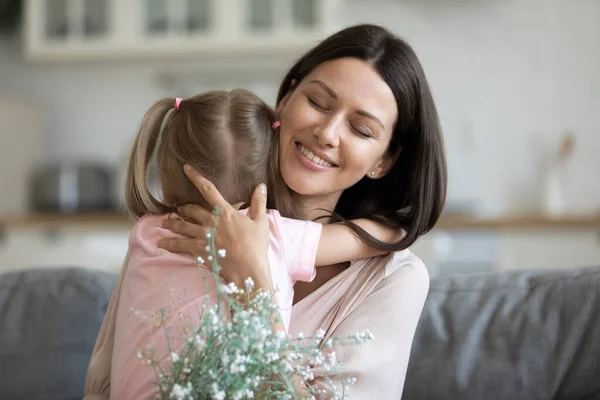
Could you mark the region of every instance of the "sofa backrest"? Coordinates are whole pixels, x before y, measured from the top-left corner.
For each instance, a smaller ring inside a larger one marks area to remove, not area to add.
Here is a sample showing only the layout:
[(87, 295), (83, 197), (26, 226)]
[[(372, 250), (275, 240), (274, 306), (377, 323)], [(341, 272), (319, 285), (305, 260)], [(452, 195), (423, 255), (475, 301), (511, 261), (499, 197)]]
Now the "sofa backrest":
[(8, 272), (0, 276), (0, 399), (57, 400), (82, 399), (85, 379), (90, 358), (117, 275), (104, 272), (79, 268), (59, 268)]
[(403, 396), (403, 400), (424, 399), (430, 400), (443, 399), (478, 400), (505, 399), (600, 399), (600, 267), (542, 271), (528, 271), (442, 276), (432, 279), (430, 291), (414, 341)]

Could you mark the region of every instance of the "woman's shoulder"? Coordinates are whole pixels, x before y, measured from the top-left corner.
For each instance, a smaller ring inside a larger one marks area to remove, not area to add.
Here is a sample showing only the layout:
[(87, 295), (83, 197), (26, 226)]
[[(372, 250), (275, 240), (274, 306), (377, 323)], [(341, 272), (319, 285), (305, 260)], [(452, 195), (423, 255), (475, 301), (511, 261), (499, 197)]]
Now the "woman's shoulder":
[(382, 260), (385, 270), (381, 284), (386, 285), (400, 286), (403, 290), (401, 292), (408, 290), (417, 294), (421, 293), (424, 298), (429, 290), (430, 277), (426, 266), (422, 260), (409, 249), (393, 252)]

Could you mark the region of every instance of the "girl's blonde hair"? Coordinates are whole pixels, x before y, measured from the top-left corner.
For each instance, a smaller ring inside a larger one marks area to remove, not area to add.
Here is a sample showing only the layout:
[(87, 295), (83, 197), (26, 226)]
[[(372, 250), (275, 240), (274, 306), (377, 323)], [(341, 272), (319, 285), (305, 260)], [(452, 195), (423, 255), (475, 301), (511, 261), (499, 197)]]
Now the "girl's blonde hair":
[[(146, 112), (132, 147), (125, 183), (126, 201), (129, 213), (136, 218), (149, 214), (155, 215), (175, 212), (178, 206), (191, 203), (206, 205), (205, 201), (183, 172), (183, 164), (190, 164), (213, 182), (226, 200), (232, 204), (243, 202), (247, 204), (255, 187), (261, 183), (267, 183), (269, 196), (267, 207), (277, 209), (283, 216), (294, 217), (294, 210), (291, 193), (283, 181), (279, 171), (278, 148), (279, 137), (272, 126), (276, 119), (274, 110), (253, 93), (238, 89), (231, 91), (215, 91), (203, 93), (183, 100), (175, 110), (175, 98), (165, 98), (158, 101)], [(162, 199), (156, 198), (151, 192), (149, 185), (149, 171), (154, 160), (156, 164), (158, 181), (162, 190)]]

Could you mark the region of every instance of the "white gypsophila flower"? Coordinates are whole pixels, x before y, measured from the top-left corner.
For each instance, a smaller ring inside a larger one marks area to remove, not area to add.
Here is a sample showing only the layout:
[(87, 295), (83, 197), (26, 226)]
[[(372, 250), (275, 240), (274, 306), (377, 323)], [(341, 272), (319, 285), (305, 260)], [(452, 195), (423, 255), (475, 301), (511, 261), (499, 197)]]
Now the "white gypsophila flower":
[(366, 330), (365, 333), (365, 337), (369, 340), (373, 340), (375, 339), (374, 336), (370, 330)]
[(213, 260), (213, 256), (212, 255), (208, 255), (207, 258), (210, 262), (211, 261)]
[(190, 382), (189, 381), (187, 386), (183, 386), (177, 383), (173, 385), (173, 387), (171, 391), (170, 398), (171, 398), (175, 400), (186, 400), (191, 397), (192, 387)]
[(227, 353), (223, 353), (221, 356), (221, 360), (224, 365), (228, 365), (230, 360), (228, 355)]
[(365, 331), (361, 333), (357, 333), (353, 335), (354, 339), (359, 343), (363, 343), (367, 341), (368, 340), (374, 340), (374, 335), (368, 330)]
[(217, 392), (218, 393), (213, 394), (212, 399), (215, 400), (224, 400), (226, 399), (226, 395), (225, 392), (221, 391)]
[(270, 352), (265, 355), (265, 358), (268, 363), (271, 363), (278, 360), (279, 359), (279, 355), (278, 353)]
[(294, 368), (292, 364), (287, 361), (284, 361), (283, 366), (285, 374), (286, 373), (292, 373), (294, 370)]
[(226, 396), (226, 393), (220, 389), (217, 383), (215, 382), (213, 382), (211, 386), (212, 394), (212, 399), (215, 400), (225, 400)]
[(177, 354), (173, 352), (169, 355), (171, 356), (171, 360), (174, 364), (175, 363), (180, 359), (178, 354)]
[(207, 232), (205, 236), (208, 240), (209, 239), (213, 236), (212, 235), (209, 231), (208, 234)]
[(141, 359), (143, 357), (143, 353), (140, 351), (138, 351), (137, 354), (137, 358)]
[(217, 253), (218, 253), (219, 257), (224, 258), (226, 257), (226, 249), (219, 249)]
[(221, 290), (225, 293), (230, 294), (236, 293), (238, 289), (234, 282), (230, 282), (229, 284), (221, 286)]
[(244, 281), (246, 290), (251, 291), (254, 287), (254, 282), (252, 278), (250, 277), (249, 277)]
[(199, 257), (196, 257), (196, 260), (198, 264), (204, 264), (205, 262), (205, 261), (201, 256), (197, 256)]
[[(153, 367), (158, 378), (157, 386), (161, 389), (160, 399), (190, 399), (198, 393), (209, 399), (245, 399), (254, 397), (254, 392), (258, 392), (266, 398), (289, 399), (298, 398), (297, 388), (289, 384), (291, 377), (297, 379), (306, 392), (300, 398), (339, 398), (337, 391), (346, 389), (346, 377), (340, 371), (342, 364), (331, 349), (335, 346), (354, 345), (361, 341), (372, 339), (372, 335), (368, 330), (358, 335), (350, 335), (343, 338), (327, 338), (327, 331), (321, 328), (309, 336), (302, 333), (292, 336), (283, 331), (272, 331), (273, 312), (278, 310), (278, 306), (272, 301), (273, 291), (255, 288), (252, 278), (245, 279), (242, 289), (230, 284), (222, 285), (218, 277), (220, 269), (216, 262), (217, 258), (225, 257), (226, 252), (214, 248), (214, 230), (205, 257), (211, 256), (209, 265), (213, 271), (211, 277), (215, 278), (217, 303), (210, 295), (201, 307), (200, 325), (183, 337), (187, 344), (186, 352), (175, 356), (173, 366), (164, 366), (155, 360)], [(311, 385), (309, 381), (314, 378), (313, 367), (325, 372), (332, 377), (317, 388)], [(272, 377), (278, 375), (289, 378), (278, 380), (277, 386), (269, 383)], [(193, 389), (186, 397), (189, 380)], [(144, 351), (142, 359), (151, 358)], [(334, 380), (339, 380), (339, 386), (334, 385)], [(181, 329), (185, 330), (187, 324), (182, 324)], [(322, 396), (317, 393), (323, 388)], [(281, 317), (274, 318), (280, 321)]]
[(193, 339), (194, 345), (196, 348), (197, 349), (201, 349), (204, 345), (205, 342), (204, 341), (201, 337), (200, 335), (196, 334)]
[(332, 363), (330, 364), (335, 364), (337, 360), (336, 356), (336, 352), (334, 350), (327, 355), (327, 362)]
[(205, 248), (205, 250), (206, 252), (210, 252), (211, 249), (209, 245), (208, 244)]

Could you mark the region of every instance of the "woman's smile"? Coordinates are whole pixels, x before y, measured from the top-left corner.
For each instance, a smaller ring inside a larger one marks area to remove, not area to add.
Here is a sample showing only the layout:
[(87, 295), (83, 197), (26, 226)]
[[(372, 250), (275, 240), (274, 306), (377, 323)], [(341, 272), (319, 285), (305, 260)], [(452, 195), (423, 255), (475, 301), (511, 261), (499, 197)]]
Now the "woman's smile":
[(296, 154), (299, 161), (302, 165), (311, 170), (316, 172), (323, 171), (327, 171), (338, 167), (331, 159), (321, 152), (315, 149), (310, 149), (306, 146), (299, 142), (295, 142), (297, 150)]

